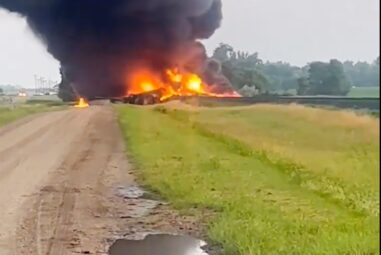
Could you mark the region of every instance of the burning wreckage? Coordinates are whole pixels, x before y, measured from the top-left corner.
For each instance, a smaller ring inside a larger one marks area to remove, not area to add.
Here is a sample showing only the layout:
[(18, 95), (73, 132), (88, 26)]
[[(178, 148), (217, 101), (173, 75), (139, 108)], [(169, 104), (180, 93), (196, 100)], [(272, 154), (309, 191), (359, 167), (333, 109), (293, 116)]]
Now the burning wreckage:
[(56, 0), (44, 1), (0, 0), (0, 6), (12, 12), (16, 12), (26, 17), (28, 24), (46, 45), (49, 52), (60, 62), (63, 76), (78, 94), (85, 98), (109, 98), (130, 103), (144, 104), (162, 102), (174, 97), (202, 95), (217, 97), (238, 97), (227, 78), (222, 75), (219, 63), (208, 59), (205, 48), (199, 41), (210, 37), (219, 28), (222, 18), (222, 0), (107, 0), (84, 0), (78, 1)]
[(211, 86), (204, 82), (204, 80), (197, 74), (186, 71), (182, 72), (177, 68), (173, 69), (169, 69), (165, 70), (164, 74), (160, 76), (156, 76), (146, 71), (141, 71), (134, 74), (133, 79), (129, 83), (127, 95), (121, 98), (112, 98), (111, 102), (118, 102), (144, 105), (149, 104), (153, 104), (167, 101), (177, 97), (198, 96), (221, 97), (239, 97), (240, 95), (233, 90), (226, 79), (222, 79), (223, 83), (215, 83)]

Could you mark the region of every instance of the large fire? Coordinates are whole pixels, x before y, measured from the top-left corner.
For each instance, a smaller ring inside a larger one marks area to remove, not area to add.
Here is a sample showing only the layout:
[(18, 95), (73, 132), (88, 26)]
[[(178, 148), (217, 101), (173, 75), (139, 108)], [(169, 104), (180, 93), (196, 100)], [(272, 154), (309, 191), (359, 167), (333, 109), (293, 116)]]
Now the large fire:
[(162, 74), (158, 75), (146, 70), (141, 70), (135, 73), (128, 81), (129, 85), (128, 87), (127, 96), (136, 95), (157, 91), (160, 91), (160, 101), (164, 101), (174, 96), (196, 96), (198, 95), (203, 96), (226, 97), (240, 97), (240, 95), (233, 91), (226, 93), (217, 93), (212, 91), (210, 86), (203, 82), (201, 77), (194, 73), (184, 71), (182, 72), (176, 68), (168, 69)]
[(76, 105), (73, 106), (76, 108), (85, 108), (89, 107), (89, 105), (87, 101), (83, 98), (81, 98), (83, 97), (79, 98), (79, 100)]

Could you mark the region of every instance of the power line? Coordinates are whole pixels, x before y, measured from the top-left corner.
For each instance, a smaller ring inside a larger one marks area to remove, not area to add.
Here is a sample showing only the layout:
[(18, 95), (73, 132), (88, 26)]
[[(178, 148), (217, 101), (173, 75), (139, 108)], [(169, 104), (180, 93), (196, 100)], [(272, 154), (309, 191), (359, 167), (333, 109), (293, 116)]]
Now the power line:
[(35, 74), (34, 77), (35, 89), (35, 93), (38, 94), (45, 94), (53, 92), (56, 92), (56, 84), (57, 86), (59, 82), (51, 80), (49, 77), (49, 79)]

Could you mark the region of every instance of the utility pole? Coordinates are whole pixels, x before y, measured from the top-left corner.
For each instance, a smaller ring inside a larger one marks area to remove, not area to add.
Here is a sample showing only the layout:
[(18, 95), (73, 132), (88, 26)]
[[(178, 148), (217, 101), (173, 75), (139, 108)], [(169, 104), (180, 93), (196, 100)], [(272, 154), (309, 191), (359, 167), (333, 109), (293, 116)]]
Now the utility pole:
[(38, 75), (34, 74), (34, 82), (35, 94), (37, 94), (38, 93), (37, 88), (37, 76)]
[(59, 82), (51, 80), (50, 78), (48, 79), (45, 78), (34, 74), (35, 92), (37, 94), (45, 94), (53, 92), (56, 92), (56, 86), (57, 86)]

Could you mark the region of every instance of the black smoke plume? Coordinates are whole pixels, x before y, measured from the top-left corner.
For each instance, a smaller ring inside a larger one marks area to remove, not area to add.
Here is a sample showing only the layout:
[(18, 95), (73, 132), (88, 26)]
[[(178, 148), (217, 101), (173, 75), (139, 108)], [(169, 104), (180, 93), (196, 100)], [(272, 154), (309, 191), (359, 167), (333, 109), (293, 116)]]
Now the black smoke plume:
[(185, 65), (189, 64), (189, 68), (202, 69), (205, 63), (205, 51), (202, 45), (197, 43), (197, 39), (205, 39), (211, 36), (219, 26), (222, 18), (221, 5), (221, 0), (0, 0), (0, 6), (12, 12), (16, 12), (26, 17), (28, 23), (32, 29), (42, 40), (46, 45), (49, 52), (61, 63), (63, 75), (72, 83), (79, 94), (89, 97), (102, 96), (119, 96), (124, 94), (126, 90), (126, 76), (136, 68), (142, 66), (155, 70), (159, 70), (177, 65)]

